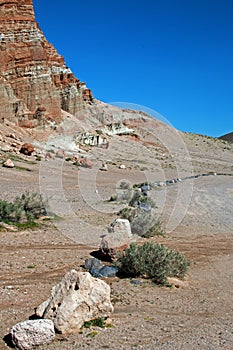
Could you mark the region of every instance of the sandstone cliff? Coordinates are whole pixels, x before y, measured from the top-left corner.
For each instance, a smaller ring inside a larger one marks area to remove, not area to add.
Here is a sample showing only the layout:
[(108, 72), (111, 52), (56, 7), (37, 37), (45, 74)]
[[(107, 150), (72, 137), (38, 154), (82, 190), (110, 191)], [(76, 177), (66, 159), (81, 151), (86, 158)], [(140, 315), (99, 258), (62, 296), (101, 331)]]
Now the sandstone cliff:
[(85, 83), (80, 82), (66, 65), (62, 56), (58, 54), (56, 50), (46, 39), (35, 20), (34, 10), (32, 0), (0, 0), (0, 113), (0, 121), (3, 122), (5, 118), (11, 120), (21, 126), (32, 127), (43, 124), (47, 120), (56, 120), (58, 123), (61, 119), (61, 111), (64, 110), (74, 115), (82, 108), (84, 104), (93, 102), (91, 90), (87, 89)]

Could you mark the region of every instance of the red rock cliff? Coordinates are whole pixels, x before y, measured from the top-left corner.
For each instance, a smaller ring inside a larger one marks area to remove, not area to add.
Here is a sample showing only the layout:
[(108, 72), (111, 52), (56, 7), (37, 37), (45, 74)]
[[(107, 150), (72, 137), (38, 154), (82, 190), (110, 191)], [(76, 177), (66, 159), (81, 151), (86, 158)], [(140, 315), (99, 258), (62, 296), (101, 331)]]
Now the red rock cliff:
[(62, 109), (74, 115), (85, 103), (91, 103), (93, 99), (91, 91), (87, 89), (85, 83), (81, 83), (66, 66), (63, 57), (59, 55), (53, 46), (47, 41), (35, 20), (34, 10), (32, 0), (0, 0), (0, 121), (4, 119), (9, 119), (25, 126), (34, 126), (40, 124), (45, 117), (50, 119), (60, 121)]

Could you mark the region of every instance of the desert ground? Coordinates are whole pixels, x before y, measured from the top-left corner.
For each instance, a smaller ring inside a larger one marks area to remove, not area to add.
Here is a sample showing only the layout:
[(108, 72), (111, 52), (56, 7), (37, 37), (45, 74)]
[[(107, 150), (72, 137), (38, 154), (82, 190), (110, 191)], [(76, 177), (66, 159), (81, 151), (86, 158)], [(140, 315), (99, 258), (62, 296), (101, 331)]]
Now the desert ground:
[[(233, 147), (229, 143), (191, 134), (183, 134), (183, 139), (188, 150), (189, 160), (185, 159), (176, 152), (176, 157), (163, 156), (159, 159), (151, 145), (142, 148), (139, 143), (126, 137), (115, 137), (111, 147), (107, 150), (93, 149), (89, 154), (93, 163), (93, 169), (79, 168), (61, 159), (37, 162), (33, 157), (22, 156), (14, 162), (21, 167), (10, 169), (0, 167), (1, 185), (1, 198), (11, 200), (26, 190), (43, 192), (49, 199), (49, 209), (59, 217), (53, 221), (45, 221), (40, 228), (16, 232), (7, 230), (0, 231), (0, 291), (1, 295), (0, 302), (0, 349), (6, 349), (7, 345), (4, 340), (13, 325), (29, 318), (40, 303), (48, 298), (51, 288), (71, 269), (83, 270), (82, 265), (92, 251), (98, 249), (101, 235), (116, 217), (121, 205), (107, 202), (111, 195), (116, 192), (120, 181), (126, 180), (133, 184), (148, 181), (161, 181), (180, 176), (184, 181), (161, 188), (153, 189), (151, 194), (156, 202), (166, 233), (165, 237), (154, 237), (149, 240), (161, 243), (177, 251), (181, 251), (190, 262), (189, 272), (184, 281), (179, 281), (171, 288), (158, 286), (147, 280), (140, 279), (141, 284), (132, 284), (131, 279), (109, 278), (105, 280), (111, 287), (111, 297), (114, 309), (111, 319), (112, 328), (99, 328), (83, 329), (75, 334), (67, 336), (58, 335), (53, 343), (37, 348), (50, 350), (93, 349), (140, 349), (173, 350), (184, 349), (233, 350), (233, 299), (232, 295), (233, 277), (233, 152)], [(107, 162), (109, 171), (103, 172), (99, 170), (103, 162)], [(119, 169), (119, 164), (125, 164), (126, 169)], [(208, 176), (193, 176), (198, 174), (208, 174)], [(140, 238), (141, 243), (146, 239)]]

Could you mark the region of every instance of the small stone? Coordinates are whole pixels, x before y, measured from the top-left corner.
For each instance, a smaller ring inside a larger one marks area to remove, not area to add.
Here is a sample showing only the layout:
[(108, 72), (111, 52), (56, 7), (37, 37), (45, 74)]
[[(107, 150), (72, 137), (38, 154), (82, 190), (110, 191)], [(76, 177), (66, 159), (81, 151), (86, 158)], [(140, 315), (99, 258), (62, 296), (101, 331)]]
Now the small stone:
[(103, 163), (100, 169), (102, 171), (108, 171), (108, 168), (106, 163)]
[(55, 154), (56, 158), (63, 159), (66, 157), (65, 151), (61, 149), (58, 149), (56, 152), (56, 156)]
[(14, 168), (15, 165), (14, 164), (12, 160), (11, 159), (7, 159), (3, 164), (4, 167), (9, 168)]
[(1, 150), (5, 152), (9, 152), (11, 149), (11, 147), (10, 146), (6, 144), (7, 145), (3, 145), (1, 148)]
[(94, 258), (88, 258), (87, 260), (86, 258), (84, 265), (85, 269), (89, 271), (93, 268), (99, 269), (99, 268), (103, 267), (103, 266), (102, 262), (98, 259)]
[(142, 285), (142, 282), (139, 280), (133, 279), (135, 280), (131, 280), (130, 283), (136, 285)]
[(99, 271), (100, 275), (103, 277), (116, 277), (117, 271), (118, 273), (118, 268), (114, 266), (106, 266), (102, 267)]
[(41, 320), (30, 320), (19, 323), (12, 327), (11, 332), (12, 343), (14, 344), (17, 349), (22, 350), (27, 350), (31, 349), (36, 346), (47, 344), (54, 340), (55, 336), (54, 324), (51, 320), (45, 319)]

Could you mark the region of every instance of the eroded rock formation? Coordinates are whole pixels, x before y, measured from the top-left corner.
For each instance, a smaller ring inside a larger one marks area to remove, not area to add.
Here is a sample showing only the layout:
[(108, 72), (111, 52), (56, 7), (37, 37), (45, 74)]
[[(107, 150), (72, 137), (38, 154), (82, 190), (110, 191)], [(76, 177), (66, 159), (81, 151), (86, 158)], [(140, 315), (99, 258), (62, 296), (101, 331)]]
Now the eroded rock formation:
[(66, 65), (62, 56), (58, 54), (56, 50), (46, 39), (35, 20), (34, 10), (32, 0), (0, 0), (0, 113), (0, 122), (6, 119), (12, 120), (22, 126), (28, 127), (32, 127), (43, 124), (47, 120), (61, 121), (61, 109), (74, 115), (82, 108), (83, 104), (93, 102), (91, 90), (87, 89), (85, 83), (80, 82)]

